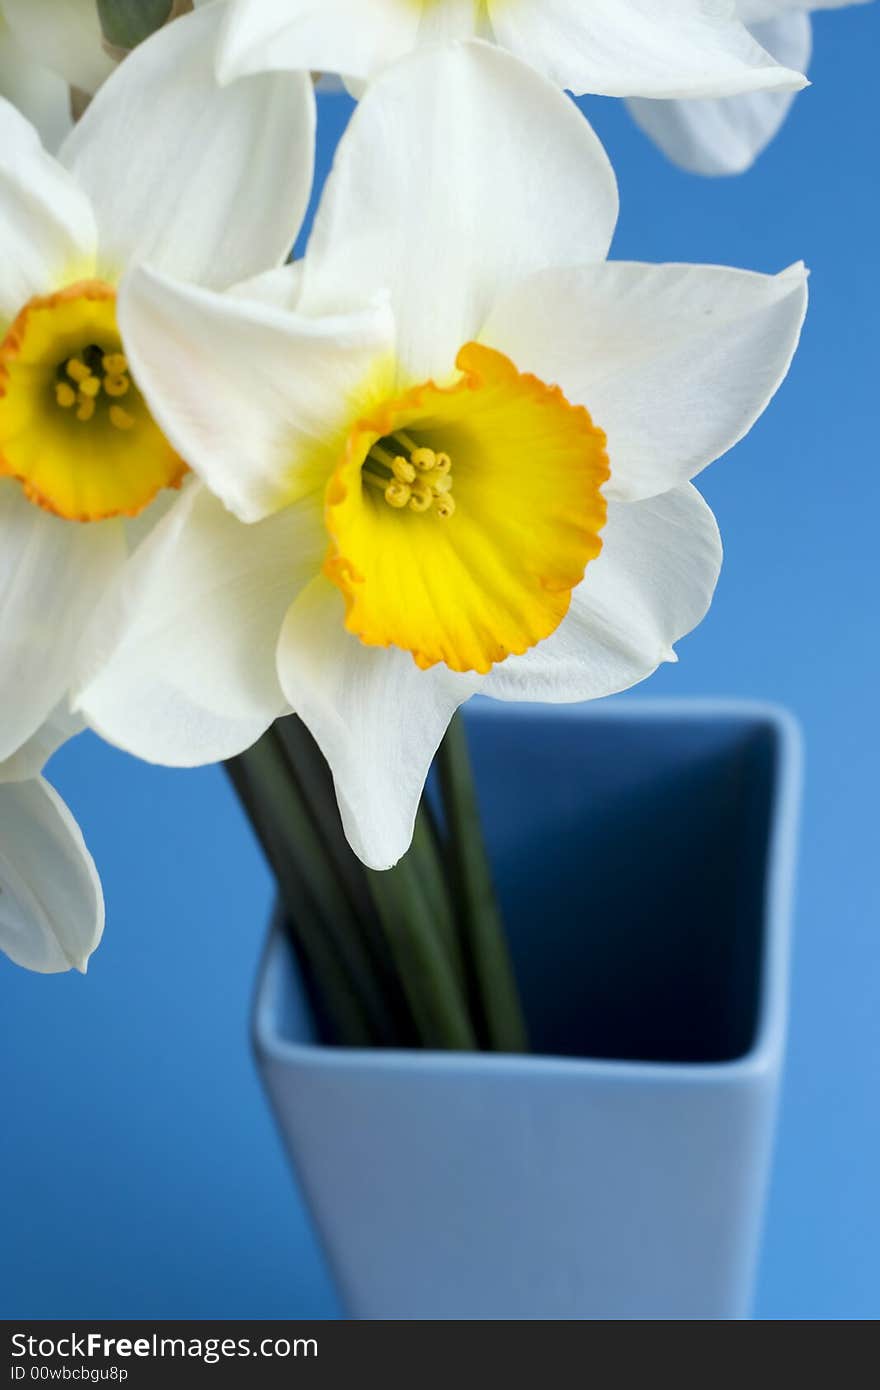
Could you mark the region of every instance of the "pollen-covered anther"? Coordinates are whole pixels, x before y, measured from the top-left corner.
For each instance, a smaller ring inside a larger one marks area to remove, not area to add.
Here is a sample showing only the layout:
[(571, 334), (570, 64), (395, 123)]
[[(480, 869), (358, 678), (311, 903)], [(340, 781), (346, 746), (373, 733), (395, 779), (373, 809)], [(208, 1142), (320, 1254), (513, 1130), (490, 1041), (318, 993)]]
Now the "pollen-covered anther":
[(412, 494), (408, 502), (409, 509), (415, 512), (420, 513), (426, 512), (432, 505), (433, 497), (431, 489), (419, 480), (412, 488)]
[(432, 449), (425, 447), (415, 447), (410, 454), (410, 459), (415, 468), (422, 472), (427, 472), (432, 470), (436, 467), (437, 459), (437, 455)]
[(79, 384), (88, 379), (92, 374), (89, 368), (84, 362), (75, 357), (68, 360), (65, 367), (66, 374), (70, 379)]
[(59, 406), (64, 409), (70, 409), (77, 403), (77, 394), (73, 387), (67, 382), (57, 382), (55, 389), (56, 401)]
[(416, 479), (416, 470), (414, 466), (401, 456), (395, 456), (392, 461), (391, 468), (395, 478), (399, 481), (405, 483), (410, 484)]
[(385, 489), (384, 493), (385, 501), (395, 509), (401, 509), (409, 503), (412, 495), (412, 491), (408, 483), (394, 479)]
[[(385, 501), (396, 510), (408, 509), (413, 512), (423, 514), (431, 510), (442, 520), (448, 519), (456, 511), (452, 496), (451, 455), (417, 444), (404, 430), (397, 430), (383, 442), (377, 441), (370, 447), (362, 472), (363, 482), (375, 488), (382, 488)], [(405, 450), (409, 457), (393, 452), (386, 444)]]
[(124, 396), (130, 390), (130, 382), (127, 376), (123, 375), (112, 375), (108, 374), (103, 379), (103, 387), (108, 396), (116, 398)]

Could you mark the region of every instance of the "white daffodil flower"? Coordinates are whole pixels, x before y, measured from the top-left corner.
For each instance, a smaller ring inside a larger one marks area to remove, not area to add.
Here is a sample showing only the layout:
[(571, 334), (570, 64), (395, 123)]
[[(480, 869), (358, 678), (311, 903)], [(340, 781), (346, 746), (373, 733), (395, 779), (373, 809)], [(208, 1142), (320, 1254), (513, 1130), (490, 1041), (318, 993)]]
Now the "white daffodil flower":
[[(722, 99), (684, 100), (661, 102), (638, 97), (627, 104), (636, 122), (675, 164), (690, 172), (706, 175), (731, 175), (747, 170), (778, 133), (794, 100), (795, 91), (759, 91)], [(810, 11), (836, 8), (867, 0), (737, 0), (738, 14), (756, 41), (784, 67), (807, 72), (812, 52), (812, 30)]]
[(714, 517), (688, 480), (745, 434), (784, 378), (798, 338), (806, 303), (805, 271), (797, 266), (776, 277), (718, 268), (605, 263), (618, 212), (615, 178), (593, 130), (563, 93), (499, 48), (472, 41), (425, 50), (386, 70), (370, 88), (341, 141), (304, 261), (263, 281), (263, 303), (188, 287), (151, 268), (135, 269), (120, 291), (120, 315), (136, 374), (161, 426), (207, 485), (191, 485), (130, 562), (117, 602), (101, 605), (75, 702), (100, 734), (147, 759), (187, 765), (243, 750), (287, 706), (303, 717), (331, 764), (348, 838), (368, 865), (387, 868), (406, 849), (426, 772), (454, 709), (476, 691), (504, 700), (580, 701), (622, 690), (674, 657), (673, 643), (700, 621), (710, 603), (722, 555)]
[(663, 98), (723, 96), (748, 91), (798, 89), (806, 84), (800, 72), (779, 65), (749, 33), (736, 15), (734, 0), (231, 0), (218, 58), (218, 70), (223, 80), (265, 70), (306, 67), (338, 74), (355, 81), (372, 78), (382, 66), (423, 45), (451, 38), (478, 37), (490, 40), (528, 62), (551, 81), (578, 94)]
[(99, 944), (104, 928), (104, 899), (96, 867), (72, 814), (55, 790), (39, 773), (50, 754), (80, 726), (61, 708), (13, 758), (0, 764), (0, 949), (16, 964), (41, 973), (56, 973), (74, 969), (85, 973), (90, 956)]
[(40, 727), (67, 690), (74, 650), (93, 606), (121, 570), (132, 542), (162, 513), (168, 491), (180, 487), (186, 465), (151, 417), (131, 368), (116, 310), (117, 285), (125, 269), (141, 261), (195, 283), (217, 289), (284, 261), (300, 222), (311, 184), (315, 99), (308, 75), (259, 77), (223, 89), (217, 85), (212, 66), (222, 8), (208, 6), (168, 27), (140, 46), (105, 84), (54, 160), (44, 151), (32, 126), (11, 106), (0, 102), (0, 759), (6, 759)]

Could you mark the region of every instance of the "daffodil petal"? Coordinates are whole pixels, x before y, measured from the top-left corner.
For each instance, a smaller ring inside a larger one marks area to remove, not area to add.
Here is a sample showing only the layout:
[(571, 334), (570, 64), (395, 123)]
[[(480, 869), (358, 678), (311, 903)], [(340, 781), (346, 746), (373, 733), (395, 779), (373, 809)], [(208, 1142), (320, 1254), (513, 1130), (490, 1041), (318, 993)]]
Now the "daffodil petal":
[(37, 62), (33, 61), (4, 27), (0, 16), (0, 96), (11, 102), (38, 130), (44, 147), (50, 151), (56, 150), (72, 125), (69, 90), (62, 78)]
[(631, 500), (660, 493), (692, 477), (743, 437), (761, 414), (786, 375), (799, 338), (807, 303), (806, 272), (799, 264), (774, 277), (727, 268), (680, 265), (656, 266), (611, 262), (604, 265), (542, 273), (514, 288), (494, 309), (481, 337), (543, 380), (558, 383), (570, 401), (583, 404), (607, 435), (611, 477), (607, 497)]
[[(736, 174), (745, 171), (774, 137), (784, 121), (796, 94), (791, 91), (762, 91), (721, 99), (659, 101), (641, 98), (629, 100), (629, 108), (638, 125), (660, 148), (671, 161), (689, 172), (712, 176)], [(753, 26), (754, 35), (764, 48), (790, 67), (806, 72), (810, 60), (812, 32), (809, 16), (802, 12), (793, 12)]]
[(406, 653), (365, 647), (345, 630), (343, 598), (328, 580), (319, 576), (303, 591), (286, 616), (278, 647), (278, 671), (287, 699), (312, 732), (332, 770), (345, 831), (352, 848), (369, 867), (382, 870), (394, 864), (409, 846), (418, 803), (430, 764), (455, 709), (479, 688), (479, 678), (454, 674), (442, 666), (421, 672)]
[(560, 0), (489, 0), (489, 11), (496, 40), (530, 62), (555, 83), (572, 91), (610, 96), (691, 97), (722, 96), (754, 90), (800, 89), (806, 82), (801, 73), (781, 66), (757, 44), (737, 17), (734, 5), (720, 6), (716, 0), (589, 0), (589, 4)]
[(298, 309), (302, 285), (302, 259), (275, 267), (230, 287), (226, 294), (246, 301), (260, 303), (294, 312)]
[(380, 75), (364, 97), (343, 137), (324, 193), (306, 254), (301, 309), (305, 314), (338, 310), (388, 287), (398, 329), (398, 352), (404, 385), (428, 378), (449, 379), (460, 345), (477, 336), (496, 296), (527, 274), (546, 266), (604, 259), (618, 214), (615, 179), (600, 143), (573, 104), (518, 60), (485, 44), (475, 42), (424, 49)]
[(328, 71), (362, 78), (370, 76), (378, 67), (410, 50), (417, 41), (420, 23), (419, 4), (411, 0), (350, 0), (288, 0), (279, 6), (278, 0), (231, 0), (217, 55), (217, 72), (224, 83), (243, 75), (275, 70), (298, 70)]
[(589, 566), (584, 581), (574, 593), (568, 615), (554, 634), (524, 656), (512, 657), (492, 670), (480, 692), (501, 700), (561, 703), (593, 699), (627, 689), (651, 674), (664, 661), (676, 660), (672, 645), (701, 621), (711, 602), (722, 559), (720, 536), (712, 513), (695, 488), (688, 484), (657, 497), (630, 504), (610, 503), (601, 556)]
[(265, 75), (221, 89), (214, 75), (214, 53), (225, 6), (207, 5), (171, 23), (138, 47), (106, 82), (62, 148), (60, 157), (93, 199), (100, 230), (100, 274), (112, 281), (134, 260), (144, 260), (176, 276), (219, 288), (231, 285), (283, 261), (295, 240), (308, 199), (313, 169), (315, 102), (309, 74)]
[(104, 902), (98, 873), (75, 820), (57, 792), (41, 777), (24, 781), (0, 783), (0, 949), (18, 965), (40, 973), (59, 973), (73, 968), (85, 972), (89, 958), (101, 940), (104, 924)]
[(44, 150), (33, 126), (11, 105), (0, 98), (0, 278), (0, 337), (30, 297), (56, 289), (60, 284), (93, 274), (96, 240), (95, 218), (88, 199), (65, 170)]
[(81, 633), (102, 593), (117, 575), (125, 557), (125, 535), (118, 520), (84, 525), (61, 520), (26, 500), (18, 482), (0, 478), (0, 741), (0, 761), (10, 756), (38, 730), (62, 698), (69, 685), (74, 652)]
[(84, 729), (85, 724), (81, 716), (72, 713), (65, 698), (58, 705), (34, 734), (19, 748), (0, 764), (0, 783), (11, 781), (23, 781), (38, 776), (48, 760), (59, 747)]
[(64, 78), (67, 83), (87, 93), (93, 93), (114, 69), (114, 62), (104, 51), (96, 0), (19, 0), (2, 0), (2, 10), (19, 43), (33, 58)]
[(319, 517), (302, 505), (249, 527), (239, 522), (201, 485), (193, 481), (132, 557), (121, 580), (97, 611), (81, 645), (72, 705), (101, 736), (146, 760), (187, 767), (228, 758), (250, 746), (286, 707), (276, 674), (275, 649), (284, 614), (301, 586), (317, 571), (326, 541)]
[(138, 268), (124, 283), (119, 302), (120, 321), (135, 375), (163, 432), (224, 503), (245, 521), (256, 521), (299, 497), (323, 488), (341, 449), (352, 404), (377, 372), (390, 370), (394, 324), (386, 302), (357, 312), (320, 319), (306, 318), (264, 303), (175, 283), (146, 268)]

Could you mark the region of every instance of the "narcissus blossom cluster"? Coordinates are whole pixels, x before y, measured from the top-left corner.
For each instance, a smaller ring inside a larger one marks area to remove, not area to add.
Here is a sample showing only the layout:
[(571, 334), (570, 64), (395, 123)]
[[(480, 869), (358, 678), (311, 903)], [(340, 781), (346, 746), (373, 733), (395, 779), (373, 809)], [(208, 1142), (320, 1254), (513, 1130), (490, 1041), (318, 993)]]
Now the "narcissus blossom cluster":
[[(608, 261), (619, 206), (615, 174), (592, 128), (564, 89), (626, 97), (671, 156), (706, 171), (748, 163), (774, 122), (746, 120), (751, 137), (737, 144), (735, 102), (776, 114), (804, 82), (805, 50), (776, 39), (804, 18), (793, 4), (696, 0), (322, 0), (216, 0), (170, 21), (119, 62), (103, 41), (93, 3), (0, 0), (0, 213), (0, 947), (31, 970), (83, 969), (104, 928), (100, 882), (75, 821), (41, 773), (54, 748), (83, 727), (147, 760), (185, 767), (231, 757), (251, 747), (279, 716), (296, 711), (330, 763), (347, 838), (366, 865), (385, 870), (406, 853), (427, 771), (455, 709), (477, 692), (498, 700), (582, 701), (625, 689), (649, 676), (708, 611), (722, 558), (718, 527), (692, 479), (745, 436), (786, 376), (805, 316), (808, 277), (799, 263), (770, 276), (737, 269)], [(340, 73), (361, 96), (321, 196), (303, 258), (291, 261), (313, 185), (316, 72)], [(40, 115), (2, 60), (15, 44), (66, 99), (64, 118)]]

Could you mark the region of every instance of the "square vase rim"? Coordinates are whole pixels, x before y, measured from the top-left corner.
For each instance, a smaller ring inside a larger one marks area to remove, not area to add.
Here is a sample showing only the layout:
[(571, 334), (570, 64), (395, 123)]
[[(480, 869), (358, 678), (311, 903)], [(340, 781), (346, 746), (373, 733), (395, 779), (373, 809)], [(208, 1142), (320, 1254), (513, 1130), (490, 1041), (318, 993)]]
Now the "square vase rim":
[(772, 731), (776, 748), (763, 901), (765, 926), (757, 1023), (752, 1044), (742, 1055), (720, 1061), (690, 1062), (624, 1060), (561, 1055), (439, 1051), (426, 1049), (360, 1048), (294, 1041), (284, 1036), (276, 1024), (276, 1002), (283, 972), (289, 968), (290, 948), (278, 921), (274, 921), (260, 962), (252, 1014), (252, 1043), (260, 1060), (298, 1070), (370, 1074), (461, 1075), (462, 1071), (497, 1077), (532, 1076), (602, 1084), (642, 1084), (735, 1085), (755, 1081), (776, 1071), (781, 1061), (787, 1021), (791, 907), (803, 768), (802, 736), (799, 723), (789, 710), (770, 701), (706, 697), (612, 698), (607, 701), (560, 705), (508, 703), (478, 697), (465, 711), (468, 721), (491, 722), (495, 719), (553, 717), (583, 721), (650, 722), (735, 721)]

